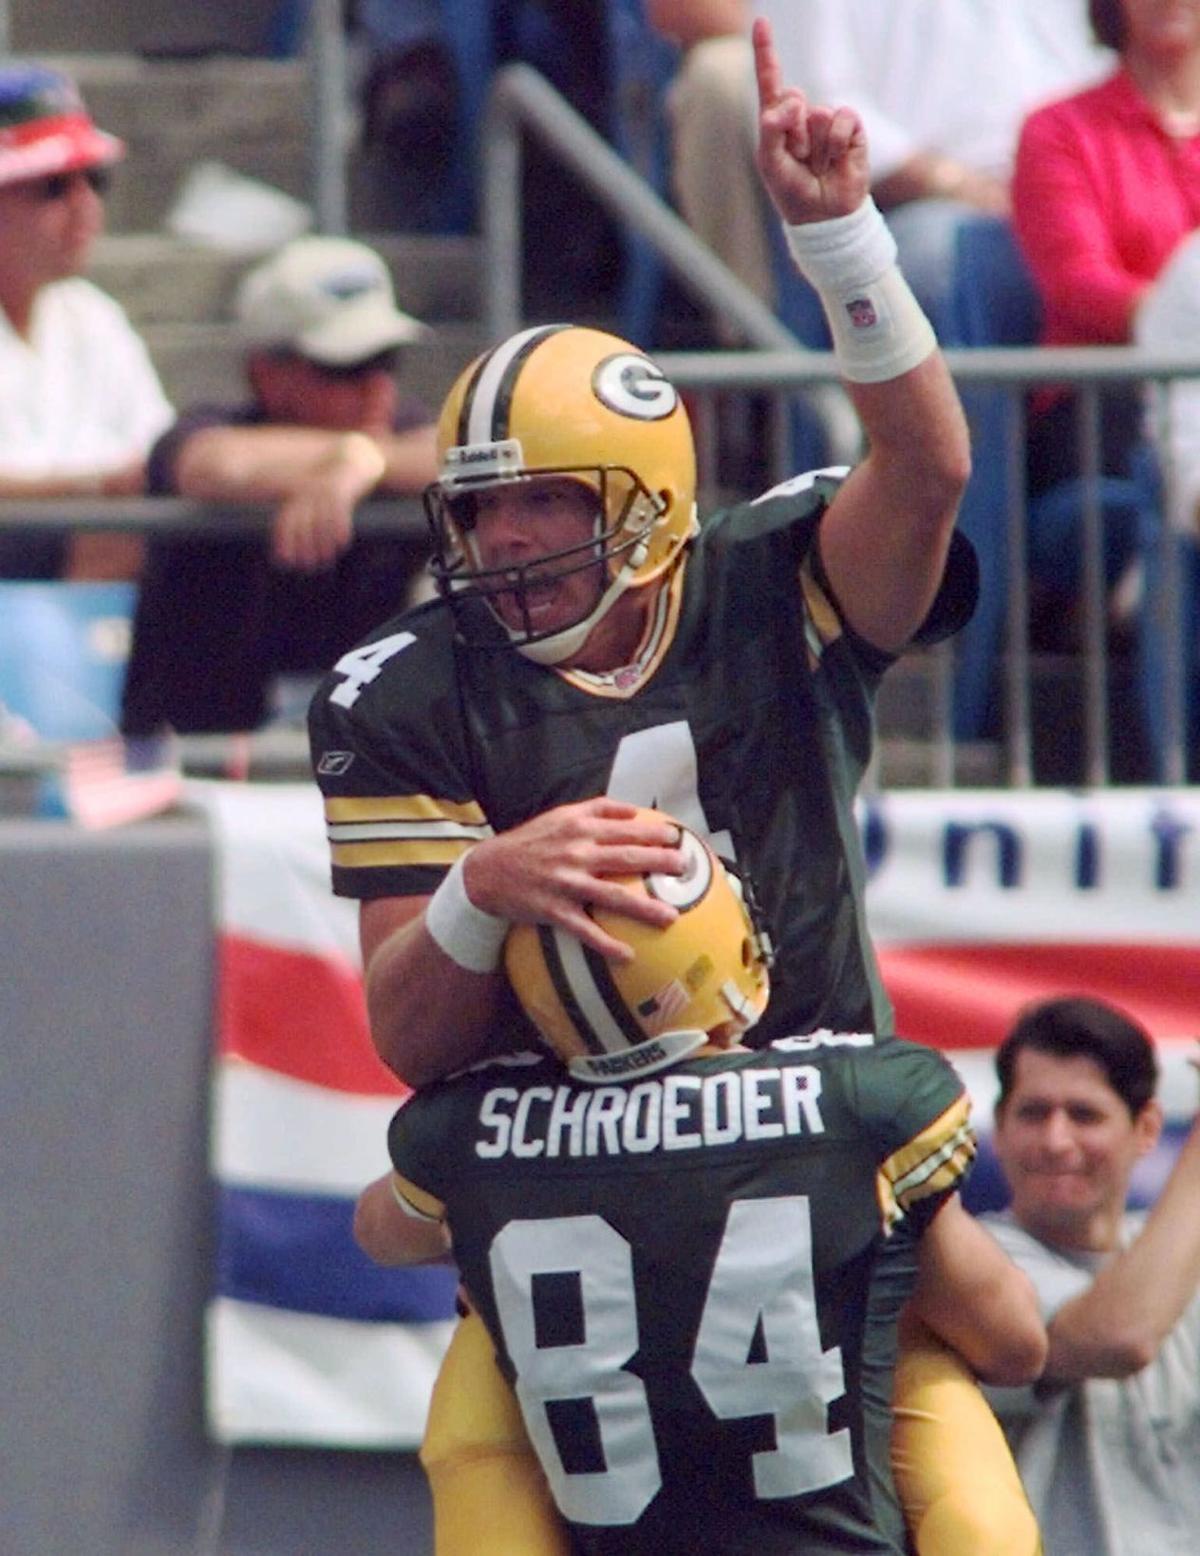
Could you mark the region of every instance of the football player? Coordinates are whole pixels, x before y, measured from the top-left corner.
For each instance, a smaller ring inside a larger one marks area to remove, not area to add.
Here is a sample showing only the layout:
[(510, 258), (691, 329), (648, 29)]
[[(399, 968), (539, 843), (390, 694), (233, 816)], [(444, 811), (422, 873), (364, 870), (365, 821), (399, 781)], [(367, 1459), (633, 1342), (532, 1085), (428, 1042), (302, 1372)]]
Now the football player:
[(359, 899), (372, 1033), (383, 1059), (416, 1086), (502, 1046), (500, 948), (510, 921), (552, 923), (610, 958), (629, 954), (586, 911), (597, 903), (661, 925), (673, 911), (614, 884), (614, 876), (673, 868), (672, 835), (636, 817), (636, 805), (655, 803), (706, 835), (752, 875), (777, 953), (777, 978), (763, 1037), (830, 1026), (889, 1032), (892, 1020), (864, 928), (854, 792), (871, 755), (872, 705), (882, 674), (909, 642), (943, 637), (969, 614), (974, 592), (973, 556), (952, 534), (970, 457), (962, 410), (931, 331), (894, 264), (894, 245), (869, 198), (866, 145), (854, 114), (812, 107), (781, 83), (766, 24), (756, 26), (763, 176), (802, 265), (823, 288), (848, 389), (867, 432), (867, 452), (853, 471), (802, 475), (756, 501), (696, 522), (694, 445), (679, 391), (637, 347), (592, 329), (555, 325), (526, 329), (472, 362), (451, 390), (438, 423), (441, 477), (427, 493), (440, 598), (388, 623), (340, 660), (314, 696), (309, 717), (314, 763), (325, 801), (336, 892)]
[(451, 389), (438, 426), (441, 477), (427, 494), (440, 598), (388, 623), (340, 660), (314, 696), (309, 720), (315, 769), (324, 793), (336, 892), (357, 899), (372, 1034), (383, 1060), (414, 1086), (531, 1039), (499, 965), (510, 923), (545, 923), (618, 965), (633, 955), (592, 910), (613, 909), (651, 927), (671, 924), (677, 909), (624, 884), (629, 877), (681, 869), (676, 827), (639, 815), (638, 805), (655, 803), (707, 838), (753, 879), (777, 957), (771, 1004), (758, 1028), (763, 1040), (822, 1027), (890, 1033), (892, 1018), (865, 930), (854, 794), (870, 758), (874, 695), (886, 669), (909, 642), (943, 638), (969, 616), (975, 588), (973, 556), (952, 532), (970, 461), (965, 419), (932, 333), (894, 263), (895, 247), (869, 197), (866, 142), (854, 113), (811, 106), (781, 80), (767, 25), (755, 24), (760, 102), (759, 166), (799, 264), (825, 300), (841, 370), (867, 436), (866, 454), (851, 472), (810, 472), (750, 503), (696, 522), (694, 444), (679, 392), (637, 347), (595, 330), (551, 325), (524, 330), (474, 361)]
[[(547, 1488), (578, 1552), (902, 1551), (905, 1547), (889, 1473), (894, 1453), (921, 1556), (1033, 1552), (1037, 1530), (997, 1424), (976, 1390), (933, 1466), (918, 1468), (946, 1378), (960, 1395), (962, 1363), (926, 1344), (907, 1359), (894, 1449), (888, 1407), (900, 1309), (915, 1292), (905, 1322), (930, 1325), (985, 1378), (1034, 1378), (1047, 1346), (1031, 1286), (960, 1204), (956, 1191), (974, 1151), (964, 1090), (943, 1057), (923, 1046), (828, 1030), (754, 1051), (737, 1042), (767, 1006), (768, 976), (762, 941), (735, 886), (707, 845), (681, 828), (682, 872), (623, 882), (631, 891), (672, 902), (680, 916), (663, 930), (601, 912), (603, 926), (632, 947), (634, 960), (615, 966), (559, 928), (514, 926), (505, 959), (516, 995), (554, 1057), (499, 1060), (417, 1096), (394, 1117), (389, 1139), (395, 1171), (365, 1191), (355, 1225), (364, 1248), (385, 1262), (403, 1261), (444, 1221), (468, 1290), (514, 1390), (544, 1478), (521, 1458), (519, 1424), (484, 1418), (492, 1442), (486, 1504), (479, 1501), (479, 1456), (423, 1455), (435, 1489), (439, 1550), (552, 1551), (535, 1519), (552, 1523)], [(491, 1543), (461, 1544), (465, 1518), (486, 1509)], [(433, 1419), (446, 1407), (440, 1380)]]

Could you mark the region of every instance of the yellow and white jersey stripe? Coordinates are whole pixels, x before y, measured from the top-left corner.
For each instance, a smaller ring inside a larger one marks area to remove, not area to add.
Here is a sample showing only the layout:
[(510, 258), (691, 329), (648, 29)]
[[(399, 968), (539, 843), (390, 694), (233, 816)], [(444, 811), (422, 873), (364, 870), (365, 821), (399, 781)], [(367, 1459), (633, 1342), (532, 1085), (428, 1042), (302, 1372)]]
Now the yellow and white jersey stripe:
[(401, 796), (328, 796), (325, 801), (325, 816), (333, 863), (341, 868), (364, 869), (403, 866), (447, 868), (474, 843), (493, 834), (480, 805), (473, 801), (457, 803), (425, 795)]
[(957, 1187), (977, 1153), (975, 1135), (969, 1120), (970, 1101), (965, 1092), (935, 1120), (882, 1163), (877, 1176), (877, 1190), (886, 1228), (891, 1228), (914, 1204), (927, 1197)]

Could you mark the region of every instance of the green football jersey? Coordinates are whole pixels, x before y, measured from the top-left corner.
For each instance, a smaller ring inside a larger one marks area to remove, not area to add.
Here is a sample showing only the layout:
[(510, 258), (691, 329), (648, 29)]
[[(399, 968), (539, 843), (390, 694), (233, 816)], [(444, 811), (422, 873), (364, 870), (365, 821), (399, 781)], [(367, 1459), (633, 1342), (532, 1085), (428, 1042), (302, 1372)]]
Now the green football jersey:
[(896, 1039), (824, 1032), (750, 1052), (696, 1058), (630, 1085), (577, 1081), (552, 1059), (528, 1055), (484, 1065), (417, 1094), (395, 1114), (389, 1140), (399, 1193), (423, 1212), (446, 1215), (463, 1279), (490, 1332), (557, 1501), (580, 1551), (602, 1553), (832, 1553), (904, 1550), (889, 1463), (890, 1405), (896, 1319), (914, 1279), (916, 1243), (925, 1220), (958, 1186), (974, 1154), (967, 1099), (951, 1066), (933, 1050)]
[(864, 924), (862, 858), (853, 809), (855, 792), (871, 754), (874, 694), (890, 659), (853, 636), (820, 583), (813, 536), (835, 479), (802, 477), (768, 498), (720, 513), (704, 526), (672, 581), (658, 595), (655, 619), (638, 663), (606, 675), (546, 669), (504, 645), (491, 652), (459, 642), (451, 610), (439, 600), (395, 619), (342, 659), (314, 696), (309, 719), (314, 765), (324, 796), (336, 892), (357, 898), (432, 893), (456, 858), (474, 842), (558, 805), (603, 794), (663, 810), (706, 836), (750, 878), (777, 953), (772, 1000), (760, 1037), (832, 1026), (889, 1032), (892, 1021)]

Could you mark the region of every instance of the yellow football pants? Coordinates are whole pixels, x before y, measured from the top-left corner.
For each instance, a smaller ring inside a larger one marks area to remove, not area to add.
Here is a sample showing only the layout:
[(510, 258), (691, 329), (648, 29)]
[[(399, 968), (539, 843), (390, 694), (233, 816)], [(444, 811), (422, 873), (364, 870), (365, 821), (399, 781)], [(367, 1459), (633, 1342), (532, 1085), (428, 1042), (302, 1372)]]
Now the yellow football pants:
[(430, 1484), (434, 1510), (435, 1556), (567, 1556), (570, 1546), (537, 1459), (529, 1443), (516, 1399), (497, 1368), (493, 1344), (480, 1317), (471, 1311), (458, 1323), (435, 1383), (420, 1459)]
[[(917, 1556), (1041, 1556), (1040, 1535), (1006, 1442), (996, 1420), (964, 1362), (923, 1327), (911, 1323), (902, 1329), (902, 1348), (895, 1381), (894, 1476)], [(435, 1556), (567, 1556), (569, 1546), (535, 1454), (528, 1443), (518, 1404), (495, 1364), (494, 1347), (479, 1316), (471, 1312), (459, 1322), (435, 1385), (420, 1459), (429, 1480), (434, 1507)]]
[(893, 1474), (916, 1556), (1039, 1556), (1042, 1548), (1038, 1527), (1001, 1428), (964, 1361), (920, 1323), (906, 1318), (900, 1326), (901, 1344), (894, 1385)]

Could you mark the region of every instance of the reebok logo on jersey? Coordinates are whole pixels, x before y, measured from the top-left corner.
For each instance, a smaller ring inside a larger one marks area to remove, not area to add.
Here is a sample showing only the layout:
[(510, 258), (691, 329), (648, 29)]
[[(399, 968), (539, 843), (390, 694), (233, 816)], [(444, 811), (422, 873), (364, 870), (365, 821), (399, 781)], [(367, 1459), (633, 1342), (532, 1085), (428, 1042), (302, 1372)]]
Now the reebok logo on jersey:
[(323, 754), (318, 764), (317, 771), (319, 775), (328, 776), (340, 776), (347, 772), (355, 760), (355, 754), (347, 751), (328, 751)]

